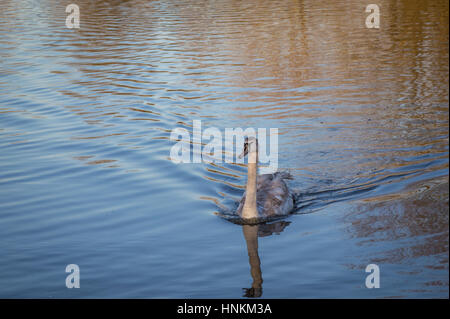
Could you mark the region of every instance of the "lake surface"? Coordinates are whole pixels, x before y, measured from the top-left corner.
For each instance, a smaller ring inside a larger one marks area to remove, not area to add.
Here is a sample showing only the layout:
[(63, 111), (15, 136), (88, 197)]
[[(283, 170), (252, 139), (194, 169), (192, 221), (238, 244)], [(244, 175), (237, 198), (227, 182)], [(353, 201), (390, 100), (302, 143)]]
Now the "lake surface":
[[(54, 0), (1, 0), (0, 13), (0, 298), (250, 298), (449, 298), (449, 194), (448, 190), (449, 102), (448, 1), (380, 1), (380, 29), (367, 29), (364, 23), (368, 14), (360, 1), (99, 1), (75, 0), (80, 9), (80, 29), (66, 28), (66, 3)], [(245, 189), (246, 166), (232, 163), (174, 163), (170, 160), (171, 132), (178, 127), (192, 131), (193, 120), (201, 120), (202, 128), (278, 128), (278, 169), (289, 170), (295, 179), (287, 182), (297, 197), (297, 213), (278, 221), (255, 226), (234, 224), (217, 215), (234, 209)], [(65, 284), (67, 264), (77, 264), (80, 269), (80, 289), (67, 289)], [(366, 265), (377, 264), (380, 271), (380, 288), (366, 289)]]

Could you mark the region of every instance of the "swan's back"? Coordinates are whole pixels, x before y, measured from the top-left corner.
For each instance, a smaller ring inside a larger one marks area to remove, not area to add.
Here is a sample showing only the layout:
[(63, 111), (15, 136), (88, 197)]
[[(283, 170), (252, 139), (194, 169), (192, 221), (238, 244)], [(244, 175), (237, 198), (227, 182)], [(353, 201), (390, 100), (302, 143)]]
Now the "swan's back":
[[(292, 211), (294, 206), (293, 196), (289, 191), (284, 179), (292, 179), (291, 175), (286, 172), (277, 172), (273, 174), (265, 174), (257, 176), (257, 195), (256, 195), (258, 215), (265, 218), (286, 215)], [(237, 214), (241, 215), (245, 200), (245, 192), (237, 210)]]

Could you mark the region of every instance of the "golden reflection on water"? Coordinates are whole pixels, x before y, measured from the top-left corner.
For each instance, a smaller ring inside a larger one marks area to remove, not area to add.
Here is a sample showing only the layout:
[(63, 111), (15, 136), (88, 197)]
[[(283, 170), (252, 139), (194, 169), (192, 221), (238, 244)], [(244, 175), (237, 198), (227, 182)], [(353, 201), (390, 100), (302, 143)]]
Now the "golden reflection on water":
[[(437, 179), (425, 181), (412, 185), (403, 192), (364, 200), (351, 212), (342, 219), (349, 224), (348, 231), (351, 237), (360, 239), (357, 245), (370, 246), (378, 242), (399, 242), (403, 240), (405, 244), (395, 248), (385, 250), (381, 253), (372, 253), (371, 262), (382, 264), (391, 263), (401, 264), (415, 258), (435, 257), (432, 262), (425, 262), (419, 272), (430, 269), (448, 270), (449, 226), (449, 217), (448, 176)], [(427, 285), (448, 287), (448, 276), (447, 280), (431, 281), (424, 283)], [(415, 238), (423, 238), (419, 241), (412, 240)]]
[[(148, 130), (161, 131), (153, 140), (168, 140), (168, 132), (176, 126), (191, 128), (192, 119), (222, 119), (221, 126), (279, 127), (282, 140), (280, 152), (282, 166), (290, 168), (296, 176), (306, 176), (322, 180), (373, 178), (390, 171), (444, 159), (448, 152), (448, 1), (379, 1), (381, 16), (381, 29), (366, 29), (365, 24), (365, 4), (358, 1), (217, 1), (211, 4), (200, 1), (79, 1), (82, 17), (81, 28), (75, 31), (57, 27), (64, 20), (63, 5), (55, 5), (51, 0), (24, 2), (7, 1), (2, 4), (4, 18), (21, 20), (25, 10), (17, 10), (16, 6), (30, 6), (54, 32), (41, 34), (34, 41), (45, 49), (39, 57), (49, 59), (46, 72), (57, 76), (65, 85), (56, 89), (59, 94), (80, 100), (76, 105), (64, 105), (66, 109), (82, 119), (88, 125), (101, 129), (112, 128), (110, 132), (71, 136), (72, 140), (83, 140), (87, 143), (100, 139), (111, 140), (123, 136), (117, 145), (125, 145), (131, 138), (142, 141)], [(19, 45), (10, 40), (3, 42), (12, 47), (5, 57), (12, 58)], [(441, 161), (434, 169), (448, 169), (448, 161)], [(25, 66), (34, 62), (22, 59), (14, 65)], [(0, 31), (4, 33), (8, 26), (1, 24)], [(1, 112), (18, 112), (6, 107)]]
[[(190, 108), (207, 108), (205, 101), (219, 98), (220, 91), (199, 93), (209, 87), (231, 88), (224, 99), (232, 110), (229, 116), (245, 120), (239, 125), (264, 126), (262, 120), (270, 119), (272, 127), (283, 123), (284, 144), (319, 148), (318, 143), (326, 139), (331, 142), (323, 146), (328, 151), (346, 147), (353, 150), (354, 165), (390, 169), (398, 166), (398, 155), (405, 156), (405, 149), (422, 145), (426, 147), (420, 155), (436, 153), (437, 149), (443, 150), (449, 139), (438, 138), (448, 132), (448, 22), (448, 4), (444, 1), (380, 1), (381, 27), (378, 31), (365, 28), (364, 4), (359, 1), (332, 2), (316, 1), (219, 2), (207, 5), (197, 1), (171, 3), (134, 1), (126, 2), (86, 2), (81, 2), (84, 25), (74, 36), (73, 46), (77, 49), (68, 52), (75, 59), (69, 63), (83, 75), (72, 82), (89, 90), (91, 95), (65, 90), (61, 93), (80, 96), (107, 95), (146, 99), (151, 98), (176, 102), (194, 100)], [(161, 112), (130, 106), (129, 110), (151, 113), (154, 117), (136, 117), (124, 111), (102, 113), (78, 112), (86, 119), (114, 116), (132, 120), (161, 122)], [(200, 116), (201, 112), (172, 113), (187, 120), (176, 121), (181, 125), (189, 128), (191, 119)], [(388, 151), (372, 157), (372, 149)], [(298, 175), (308, 167), (296, 167)], [(93, 124), (101, 125), (102, 119), (98, 119)]]

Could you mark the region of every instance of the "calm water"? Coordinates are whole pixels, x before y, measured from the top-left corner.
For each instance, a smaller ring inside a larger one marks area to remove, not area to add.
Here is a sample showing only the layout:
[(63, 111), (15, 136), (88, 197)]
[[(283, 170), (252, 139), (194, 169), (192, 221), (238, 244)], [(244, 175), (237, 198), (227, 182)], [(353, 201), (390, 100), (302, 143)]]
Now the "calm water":
[[(65, 1), (0, 0), (0, 297), (91, 298), (236, 297), (300, 298), (449, 297), (448, 144), (449, 130), (448, 1), (380, 1), (381, 29), (366, 29), (365, 3), (358, 1), (99, 1), (77, 0), (81, 13), (80, 29), (66, 29)], [(170, 161), (170, 132), (177, 127), (192, 129), (193, 120), (202, 120), (203, 127), (262, 127), (279, 129), (279, 169), (289, 169), (295, 178), (289, 185), (298, 192), (297, 213), (275, 223), (253, 226), (236, 225), (216, 215), (224, 209), (232, 210), (245, 189), (246, 169), (242, 165), (223, 163), (175, 164)], [(365, 288), (365, 267), (372, 262), (380, 267), (381, 289)], [(81, 272), (81, 289), (67, 289), (65, 266), (77, 263)]]

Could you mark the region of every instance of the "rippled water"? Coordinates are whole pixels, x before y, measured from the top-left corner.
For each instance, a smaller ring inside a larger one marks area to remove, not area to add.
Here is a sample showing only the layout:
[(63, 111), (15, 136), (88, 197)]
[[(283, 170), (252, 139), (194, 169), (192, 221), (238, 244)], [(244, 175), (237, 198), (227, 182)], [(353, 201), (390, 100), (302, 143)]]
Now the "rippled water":
[[(366, 29), (365, 5), (358, 1), (76, 1), (80, 8), (80, 29), (66, 29), (65, 3), (51, 0), (1, 0), (0, 13), (0, 297), (135, 297), (139, 298), (232, 297), (310, 298), (315, 297), (448, 297), (448, 123), (448, 1), (380, 1), (381, 29)], [(176, 126), (191, 130), (193, 120), (201, 120), (203, 127), (279, 128), (279, 169), (289, 169), (295, 179), (288, 184), (297, 192), (297, 213), (277, 222), (257, 226), (235, 225), (216, 215), (224, 209), (232, 210), (245, 189), (246, 166), (228, 163), (173, 164), (169, 159), (171, 146), (170, 133)], [(81, 289), (66, 289), (65, 266), (77, 263), (81, 274)], [(372, 263), (379, 265), (381, 289), (367, 289), (365, 266)]]

